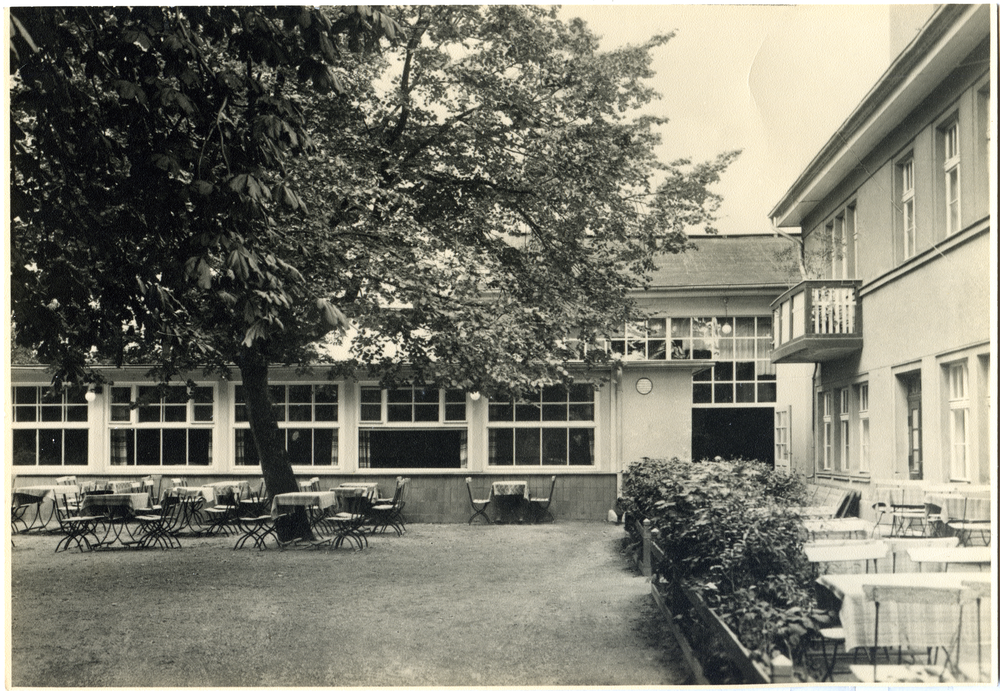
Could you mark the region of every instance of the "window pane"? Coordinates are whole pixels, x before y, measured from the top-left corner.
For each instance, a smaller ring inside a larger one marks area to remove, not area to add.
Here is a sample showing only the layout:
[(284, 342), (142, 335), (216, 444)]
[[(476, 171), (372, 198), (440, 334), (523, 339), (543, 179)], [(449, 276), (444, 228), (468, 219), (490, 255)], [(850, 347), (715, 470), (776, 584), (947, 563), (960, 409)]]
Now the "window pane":
[(111, 464), (116, 466), (123, 465), (135, 465), (135, 459), (134, 430), (112, 429), (110, 435)]
[(31, 405), (16, 405), (14, 409), (14, 420), (18, 422), (35, 422), (37, 418), (37, 407), (33, 404)]
[(361, 403), (380, 404), (382, 399), (381, 393), (381, 389), (374, 387), (361, 387)]
[(387, 418), (389, 422), (412, 422), (412, 405), (408, 403), (404, 405), (392, 404), (390, 403), (387, 407)]
[(466, 396), (464, 391), (457, 389), (449, 389), (445, 391), (445, 403), (460, 403), (464, 405), (466, 401)]
[(337, 435), (337, 430), (331, 429), (315, 429), (312, 431), (313, 437), (313, 464), (327, 466), (334, 465), (337, 457), (335, 451), (335, 447)]
[(712, 403), (712, 389), (711, 384), (693, 384), (693, 403)]
[(61, 405), (42, 405), (41, 410), (41, 418), (43, 422), (61, 422), (63, 413)]
[(162, 452), (162, 463), (165, 465), (184, 465), (187, 463), (188, 441), (187, 430), (183, 429), (163, 429), (162, 434), (163, 445)]
[(84, 429), (68, 429), (64, 430), (65, 442), (65, 447), (63, 463), (67, 465), (87, 465), (88, 461), (88, 430)]
[(413, 399), (414, 403), (435, 404), (439, 403), (439, 394), (437, 389), (413, 389)]
[(311, 405), (288, 405), (288, 420), (293, 422), (298, 421), (311, 421), (312, 417), (312, 410)]
[(755, 401), (755, 385), (752, 383), (736, 383), (736, 402), (741, 403), (751, 403)]
[(138, 465), (160, 465), (160, 430), (156, 429), (151, 430), (145, 429), (138, 429), (136, 432), (136, 461)]
[(187, 405), (164, 405), (164, 422), (187, 422)]
[(62, 430), (43, 429), (38, 431), (39, 445), (39, 455), (38, 459), (39, 465), (61, 465), (62, 461)]
[(755, 319), (752, 317), (739, 317), (735, 319), (735, 336), (740, 337), (755, 337)]
[(292, 385), (288, 386), (288, 403), (304, 403), (311, 404), (312, 400), (312, 386), (307, 384), (308, 385)]
[(577, 421), (594, 421), (594, 408), (593, 404), (575, 404), (569, 406), (569, 419)]
[(569, 429), (569, 465), (594, 465), (594, 429)]
[(542, 429), (542, 447), (543, 451), (542, 462), (545, 465), (566, 465), (567, 461), (567, 429), (547, 429)]
[(460, 404), (445, 404), (445, 419), (448, 421), (462, 421), (466, 419), (466, 408), (464, 403)]
[(194, 421), (199, 422), (212, 422), (214, 414), (214, 409), (212, 405), (194, 405)]
[(737, 362), (735, 364), (736, 380), (741, 381), (753, 381), (755, 377), (755, 362)]
[(539, 429), (517, 429), (515, 432), (515, 451), (516, 463), (519, 465), (540, 465), (540, 445), (541, 437)]
[(594, 401), (595, 392), (592, 386), (584, 384), (575, 384), (570, 386), (569, 391), (569, 400), (572, 402), (577, 402), (581, 403)]
[(381, 406), (374, 404), (361, 404), (361, 421), (381, 421)]
[(546, 421), (566, 421), (567, 417), (567, 406), (564, 404), (544, 404), (542, 408), (542, 419)]
[(288, 453), (289, 461), (292, 465), (312, 465), (312, 451), (313, 443), (311, 430), (305, 429), (287, 429), (286, 432), (286, 448)]
[(258, 465), (259, 462), (257, 457), (256, 448), (250, 430), (246, 429), (235, 429), (235, 461), (236, 465)]
[(716, 384), (714, 387), (714, 391), (715, 403), (730, 403), (734, 402), (733, 385), (729, 383), (724, 384)]
[(760, 403), (771, 402), (776, 402), (776, 384), (772, 382), (773, 383), (758, 383), (758, 397), (757, 401)]
[(411, 403), (413, 399), (413, 393), (411, 389), (390, 389), (387, 393), (387, 399), (389, 403)]
[(501, 401), (495, 402), (491, 401), (489, 407), (489, 421), (493, 422), (500, 421), (513, 421), (513, 414), (514, 408), (513, 404), (508, 401)]
[(315, 400), (317, 404), (336, 404), (338, 401), (338, 389), (337, 385), (317, 385), (315, 388)]
[(37, 387), (31, 386), (18, 386), (14, 388), (14, 401), (16, 405), (33, 405), (37, 403), (38, 393)]
[(66, 420), (69, 422), (86, 422), (88, 418), (88, 407), (85, 405), (68, 405), (66, 409)]
[(691, 334), (691, 320), (687, 318), (671, 318), (671, 338), (688, 338)]
[(188, 463), (191, 465), (207, 465), (211, 464), (212, 456), (212, 431), (209, 429), (193, 429), (187, 431), (188, 441)]
[(540, 421), (540, 407), (538, 404), (524, 403), (519, 403), (515, 405), (515, 420), (520, 421)]
[(317, 404), (315, 408), (315, 414), (314, 416), (316, 421), (329, 422), (334, 422), (338, 420), (337, 413), (338, 410), (336, 405), (321, 405)]
[(513, 454), (514, 450), (513, 443), (514, 429), (489, 429), (489, 465), (513, 465)]
[(435, 422), (439, 421), (439, 406), (436, 400), (433, 405), (414, 405), (414, 417), (416, 422)]
[(23, 466), (24, 465), (32, 466), (36, 464), (37, 458), (37, 435), (36, 430), (15, 429), (13, 432), (13, 465)]
[(138, 408), (138, 421), (141, 423), (160, 422), (160, 407), (157, 403), (152, 405), (145, 405)]
[(733, 377), (733, 362), (717, 362), (713, 368), (715, 381), (732, 381)]

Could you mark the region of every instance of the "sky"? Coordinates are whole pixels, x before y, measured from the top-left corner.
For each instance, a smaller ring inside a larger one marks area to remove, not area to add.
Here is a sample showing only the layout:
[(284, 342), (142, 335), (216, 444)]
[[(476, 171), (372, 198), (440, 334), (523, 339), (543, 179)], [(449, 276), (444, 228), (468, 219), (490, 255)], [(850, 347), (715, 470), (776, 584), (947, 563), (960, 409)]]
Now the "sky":
[[(594, 5), (563, 5), (560, 15), (564, 20), (579, 15), (601, 39), (601, 49), (642, 42), (655, 35), (675, 31), (674, 39), (654, 51), (654, 87), (663, 97), (647, 110), (671, 119), (661, 132), (663, 140), (659, 153), (664, 160), (683, 158), (706, 161), (725, 151), (739, 149), (743, 152), (714, 189), (724, 197), (717, 228), (724, 234), (772, 232), (768, 214), (806, 166), (891, 64), (889, 9), (888, 5)], [(925, 17), (918, 13), (911, 22), (917, 28)]]

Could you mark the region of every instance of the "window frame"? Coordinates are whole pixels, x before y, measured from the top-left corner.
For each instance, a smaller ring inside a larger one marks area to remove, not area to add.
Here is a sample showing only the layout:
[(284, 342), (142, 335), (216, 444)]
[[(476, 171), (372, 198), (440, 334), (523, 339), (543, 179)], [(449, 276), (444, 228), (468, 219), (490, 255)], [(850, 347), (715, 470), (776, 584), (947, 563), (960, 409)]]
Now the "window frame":
[(832, 446), (833, 442), (832, 413), (832, 391), (820, 391), (823, 435), (821, 454), (822, 471), (832, 471)]
[(839, 390), (839, 407), (838, 411), (839, 429), (837, 442), (839, 451), (841, 470), (848, 473), (851, 469), (850, 452), (850, 387), (844, 387)]
[[(290, 443), (298, 441), (293, 436), (296, 431), (310, 430), (310, 464), (292, 463), (293, 468), (326, 469), (341, 468), (340, 433), (343, 415), (343, 391), (341, 382), (280, 380), (268, 383), (273, 400), (276, 387), (285, 389), (282, 402), (273, 401), (274, 408), (282, 411), (276, 425), (283, 432), (285, 448), (291, 457)], [(241, 452), (241, 447), (253, 443), (249, 436), (250, 423), (248, 419), (241, 419), (240, 410), (245, 403), (240, 402), (239, 389), (244, 385), (240, 382), (234, 382), (231, 387), (233, 418), (232, 452), (233, 466), (239, 468), (255, 467), (256, 463), (240, 462), (248, 457), (245, 450)], [(316, 430), (331, 430), (331, 463), (316, 463)], [(311, 387), (309, 404), (302, 401), (292, 401), (290, 387), (307, 387)], [(336, 403), (317, 401), (317, 387), (329, 388), (335, 391)], [(310, 407), (310, 420), (291, 419), (291, 407)], [(332, 420), (317, 419), (317, 410), (333, 409), (334, 413)]]
[(911, 151), (897, 166), (900, 182), (900, 193), (899, 197), (902, 231), (904, 260), (912, 257), (916, 254), (917, 234), (915, 207), (916, 196), (915, 191), (915, 167), (914, 158)]
[(870, 429), (869, 406), (869, 382), (863, 382), (857, 385), (858, 415), (859, 430), (858, 439), (858, 472), (865, 473), (870, 473)]
[[(949, 418), (949, 475), (951, 480), (960, 481), (971, 481), (970, 443), (969, 428), (971, 404), (969, 386), (969, 370), (968, 361), (964, 360), (946, 364), (946, 372)], [(961, 431), (958, 431), (956, 422), (959, 416), (962, 420)]]
[(946, 235), (949, 236), (959, 231), (962, 227), (961, 214), (961, 150), (959, 122), (956, 115), (952, 117), (938, 129), (941, 142), (942, 167), (944, 179), (944, 207)]
[[(492, 470), (515, 468), (521, 470), (532, 468), (548, 470), (559, 468), (576, 469), (596, 469), (598, 465), (599, 436), (598, 411), (600, 403), (600, 391), (589, 384), (582, 383), (565, 386), (558, 385), (545, 387), (539, 391), (537, 400), (521, 399), (516, 401), (491, 399), (487, 401), (486, 425), (487, 433), (486, 468)], [(538, 433), (538, 462), (518, 462), (519, 434)], [(589, 434), (589, 463), (572, 463), (572, 434), (573, 430), (586, 430)], [(552, 439), (552, 433), (565, 430), (564, 462), (558, 463), (546, 462), (546, 438)], [(499, 431), (510, 430), (511, 463), (496, 463), (494, 453), (498, 443)], [(556, 407), (566, 406), (566, 419), (545, 419), (545, 405)], [(537, 419), (518, 419), (518, 409), (525, 410), (537, 405), (538, 409)], [(578, 409), (590, 407), (590, 417), (572, 419), (571, 412), (574, 406)], [(546, 392), (553, 393), (563, 388), (567, 391), (562, 401), (547, 400)], [(510, 407), (511, 419), (492, 418), (492, 412)], [(590, 391), (589, 399), (572, 399), (573, 389)]]
[[(158, 385), (145, 382), (129, 382), (109, 386), (109, 410), (107, 428), (109, 466), (113, 468), (208, 468), (219, 467), (214, 451), (219, 413), (219, 384), (215, 382), (195, 382), (192, 387), (185, 384), (167, 384), (169, 390), (177, 391), (183, 388), (187, 394), (183, 404), (173, 401), (167, 396), (161, 396), (159, 402), (137, 406), (131, 405), (142, 397), (140, 389), (157, 389)], [(165, 433), (177, 430), (185, 430), (184, 463), (165, 463), (164, 450), (172, 445), (169, 439), (165, 441)], [(159, 432), (158, 463), (140, 463), (141, 445), (140, 435), (155, 430)], [(191, 462), (193, 431), (208, 433), (206, 463)], [(176, 412), (183, 405), (185, 412), (184, 421), (167, 419), (170, 412)], [(211, 393), (211, 404), (196, 399), (197, 390), (204, 390)], [(159, 408), (159, 420), (143, 420), (143, 413)], [(126, 443), (124, 462), (116, 462), (118, 446)], [(116, 392), (129, 390), (128, 403), (116, 400)], [(132, 463), (128, 462), (128, 449), (129, 439), (120, 433), (131, 431)], [(210, 419), (198, 419), (199, 411), (210, 406)], [(116, 411), (120, 411), (127, 406), (128, 419), (115, 419)], [(115, 439), (119, 436), (123, 437), (120, 442)]]
[[(27, 432), (33, 432), (34, 462), (29, 464), (18, 462), (18, 443), (12, 444), (11, 467), (40, 469), (51, 468), (84, 468), (90, 465), (89, 453), (90, 410), (91, 404), (85, 400), (85, 392), (81, 389), (62, 390), (58, 402), (46, 402), (47, 394), (52, 391), (51, 385), (26, 382), (11, 382), (10, 425), (13, 439), (17, 437), (25, 437)], [(50, 442), (58, 432), (59, 463), (43, 463), (44, 448), (43, 435), (48, 435)], [(82, 463), (67, 463), (67, 449), (76, 446), (81, 440), (84, 447), (75, 457), (84, 459)], [(34, 389), (34, 401), (30, 403), (18, 402), (18, 389)], [(33, 420), (19, 419), (21, 411), (25, 411), (30, 407), (34, 410)], [(71, 419), (71, 411), (82, 411), (84, 419)], [(59, 412), (59, 420), (47, 419), (56, 408)], [(67, 442), (68, 432), (74, 437), (83, 438)]]
[[(407, 387), (397, 387), (392, 391), (401, 391), (407, 388), (411, 391), (410, 404), (412, 413), (410, 420), (389, 420), (389, 406), (402, 406), (402, 401), (389, 402), (389, 389), (383, 388), (376, 383), (361, 383), (358, 389), (358, 424), (360, 428), (371, 426), (376, 427), (423, 428), (443, 425), (450, 426), (467, 426), (469, 422), (469, 397), (463, 390), (455, 388), (420, 387), (411, 385)], [(438, 411), (437, 420), (415, 420), (416, 406), (429, 406), (429, 404), (416, 402), (416, 390), (433, 390), (438, 391), (438, 400), (436, 404)], [(379, 420), (364, 418), (364, 406), (375, 406), (374, 402), (364, 401), (364, 391), (380, 390), (379, 411)], [(448, 407), (462, 405), (465, 410), (462, 419), (448, 419)], [(447, 400), (448, 393), (461, 393), (464, 399), (462, 403)]]

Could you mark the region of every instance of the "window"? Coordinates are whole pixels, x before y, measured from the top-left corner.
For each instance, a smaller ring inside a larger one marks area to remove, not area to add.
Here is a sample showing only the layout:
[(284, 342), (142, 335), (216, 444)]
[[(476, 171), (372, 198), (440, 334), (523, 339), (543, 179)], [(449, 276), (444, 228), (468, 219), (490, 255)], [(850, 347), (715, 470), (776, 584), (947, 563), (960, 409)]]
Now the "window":
[(790, 434), (790, 407), (783, 409), (779, 409), (775, 411), (774, 435), (775, 441), (775, 466), (788, 468), (791, 457)]
[(666, 338), (667, 318), (652, 318), (640, 323), (628, 324), (625, 329), (613, 335), (610, 343), (611, 351), (623, 355), (625, 359), (638, 360), (668, 360)]
[(841, 470), (846, 472), (850, 470), (850, 388), (844, 388), (839, 390), (839, 437), (838, 439)]
[(843, 280), (849, 278), (848, 267), (848, 230), (846, 224), (846, 211), (837, 215), (834, 221), (833, 272), (833, 278)]
[[(776, 371), (769, 358), (773, 347), (772, 322), (771, 317), (714, 317), (716, 318), (691, 320), (693, 327), (699, 324), (708, 324), (714, 334), (712, 343), (714, 350), (715, 365), (693, 375), (693, 403), (718, 405), (735, 404), (772, 403), (776, 401)], [(672, 325), (682, 320), (671, 319)], [(682, 322), (686, 327), (687, 319)]]
[(943, 165), (945, 188), (946, 222), (946, 231), (949, 236), (961, 229), (960, 161), (959, 130), (957, 122), (952, 122), (941, 131), (944, 161)]
[(158, 466), (163, 465), (206, 466), (211, 464), (214, 420), (214, 387), (174, 385), (166, 386), (135, 385), (111, 387), (110, 434), (111, 464), (118, 466)]
[(850, 238), (852, 264), (849, 269), (849, 276), (855, 278), (861, 278), (860, 267), (860, 258), (859, 249), (860, 233), (857, 218), (857, 206), (852, 204), (846, 208), (846, 231)]
[(869, 387), (868, 383), (862, 383), (858, 387), (859, 443), (859, 470), (862, 472), (870, 472), (870, 432), (868, 408), (868, 395)]
[(467, 468), (468, 459), (468, 442), (466, 424), (466, 394), (463, 390), (426, 388), (417, 386), (405, 386), (387, 390), (376, 386), (361, 386), (360, 394), (359, 468), (401, 469), (416, 468), (449, 469)]
[[(335, 466), (339, 464), (339, 387), (335, 384), (274, 384), (269, 387), (273, 410), (284, 439), (284, 445), (291, 464), (298, 466)], [(240, 466), (259, 465), (259, 458), (250, 430), (244, 387), (238, 384), (234, 388), (235, 464)]]
[(969, 409), (968, 372), (967, 362), (950, 365), (947, 369), (949, 401), (951, 461), (951, 480), (970, 480), (970, 473), (968, 452), (969, 434)]
[(48, 386), (14, 386), (12, 392), (13, 409), (12, 424), (13, 449), (12, 464), (18, 466), (79, 466), (88, 464), (88, 405), (84, 397), (86, 391), (77, 389), (55, 393)]
[(833, 440), (832, 415), (832, 394), (824, 391), (821, 395), (821, 406), (823, 430), (822, 466), (823, 470), (830, 470), (832, 467), (832, 444)]
[(899, 172), (901, 188), (900, 205), (902, 220), (903, 242), (903, 254), (905, 259), (912, 257), (916, 251), (915, 197), (914, 192), (914, 164), (912, 158), (899, 165)]
[(589, 384), (575, 384), (567, 387), (552, 386), (518, 400), (492, 400), (489, 405), (489, 462), (490, 466), (594, 465), (595, 433), (595, 390)]
[(410, 386), (386, 390), (373, 386), (361, 386), (361, 423), (415, 423), (466, 422), (466, 395), (464, 391), (456, 389), (443, 390)]

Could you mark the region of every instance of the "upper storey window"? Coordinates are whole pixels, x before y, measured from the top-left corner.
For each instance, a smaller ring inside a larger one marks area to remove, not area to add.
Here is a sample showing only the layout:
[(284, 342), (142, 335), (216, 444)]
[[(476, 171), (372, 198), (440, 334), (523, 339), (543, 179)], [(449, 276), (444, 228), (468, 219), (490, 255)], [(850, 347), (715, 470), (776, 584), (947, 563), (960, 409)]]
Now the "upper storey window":
[(903, 254), (905, 259), (912, 257), (916, 251), (915, 195), (914, 190), (914, 163), (912, 157), (899, 165), (900, 189), (900, 207), (902, 219), (903, 245)]
[(946, 231), (949, 236), (961, 229), (961, 199), (959, 129), (958, 122), (954, 121), (941, 130), (944, 160), (943, 164), (946, 212)]

